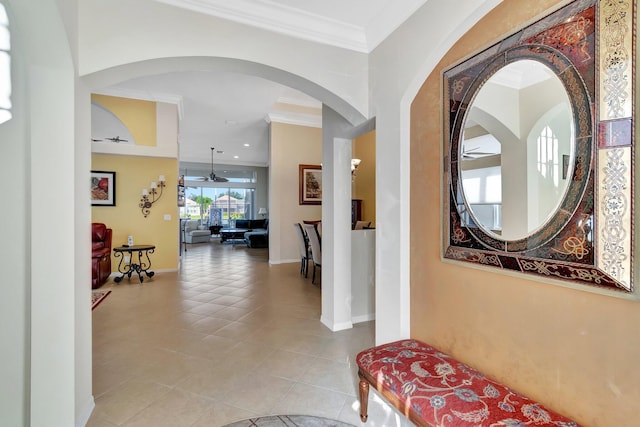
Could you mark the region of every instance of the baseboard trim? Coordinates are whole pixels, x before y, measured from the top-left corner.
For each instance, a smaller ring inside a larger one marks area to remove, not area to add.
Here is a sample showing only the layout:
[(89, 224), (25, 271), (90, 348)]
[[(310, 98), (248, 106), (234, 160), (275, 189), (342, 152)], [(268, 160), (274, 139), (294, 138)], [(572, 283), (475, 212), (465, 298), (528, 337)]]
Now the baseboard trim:
[(275, 260), (271, 260), (270, 258), (269, 263), (269, 264), (274, 265), (284, 264), (295, 263), (300, 263), (300, 259), (293, 259)]
[[(177, 268), (171, 268), (167, 269), (150, 269), (155, 273), (162, 273), (173, 272), (177, 272), (180, 270)], [(122, 275), (122, 273), (118, 272), (112, 272), (107, 280), (118, 277)]]
[(369, 314), (352, 317), (352, 323), (354, 324), (366, 322), (375, 320), (375, 313), (371, 313)]
[(165, 273), (172, 272), (176, 272), (179, 270), (176, 268), (172, 268), (168, 269), (157, 269), (159, 270), (151, 269), (156, 273)]
[(337, 332), (339, 331), (353, 328), (353, 323), (351, 322), (333, 323), (329, 321), (323, 316), (321, 316), (321, 322), (333, 332)]
[(84, 427), (86, 426), (93, 411), (95, 407), (95, 401), (93, 395), (91, 395), (90, 400), (81, 413), (79, 417), (76, 421), (76, 427)]

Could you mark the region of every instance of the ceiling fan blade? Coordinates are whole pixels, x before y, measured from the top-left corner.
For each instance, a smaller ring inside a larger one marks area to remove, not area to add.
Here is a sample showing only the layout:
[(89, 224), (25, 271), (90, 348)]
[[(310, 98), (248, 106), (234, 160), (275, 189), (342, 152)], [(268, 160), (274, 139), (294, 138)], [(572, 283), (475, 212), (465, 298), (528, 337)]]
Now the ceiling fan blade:
[(462, 158), (473, 159), (477, 159), (490, 156), (500, 155), (500, 153), (482, 152), (462, 152), (461, 155)]

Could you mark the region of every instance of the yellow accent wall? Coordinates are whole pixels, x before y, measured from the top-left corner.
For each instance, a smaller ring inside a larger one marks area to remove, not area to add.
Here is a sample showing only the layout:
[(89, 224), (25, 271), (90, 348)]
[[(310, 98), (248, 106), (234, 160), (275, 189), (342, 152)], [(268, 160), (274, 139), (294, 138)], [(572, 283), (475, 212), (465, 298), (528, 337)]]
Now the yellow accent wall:
[[(441, 205), (442, 173), (442, 119), (441, 80), (443, 70), (539, 15), (547, 9), (563, 3), (555, 0), (524, 1), (505, 0), (477, 24), (454, 45), (425, 81), (411, 106), (411, 234), (410, 294), (411, 336), (426, 341), (496, 379), (587, 426), (612, 427), (637, 425), (640, 404), (640, 303), (528, 279), (522, 276), (508, 275), (442, 261), (441, 256), (443, 214)], [(637, 197), (634, 205), (640, 206)]]
[(353, 157), (361, 159), (355, 179), (353, 181), (352, 198), (357, 199), (362, 199), (363, 209), (362, 216), (362, 220), (367, 221), (371, 221), (371, 226), (375, 226), (376, 220), (376, 133), (375, 130), (358, 137), (353, 140)]
[[(109, 155), (92, 154), (92, 170), (116, 171), (116, 207), (92, 206), (92, 221), (104, 223), (113, 230), (113, 246), (119, 246), (127, 242), (127, 236), (132, 235), (134, 239), (134, 244), (152, 244), (156, 246), (155, 254), (151, 255), (152, 270), (174, 270), (178, 268), (179, 246), (179, 226), (177, 200), (177, 181), (178, 161), (174, 159)], [(148, 217), (144, 217), (138, 205), (141, 198), (141, 192), (143, 188), (149, 189), (151, 181), (158, 181), (159, 175), (165, 175), (166, 183), (161, 199), (154, 204)], [(112, 271), (116, 272), (119, 259), (114, 259), (112, 253)], [(171, 215), (171, 220), (167, 221), (162, 218), (166, 214)]]
[(91, 99), (113, 113), (127, 128), (133, 137), (136, 145), (149, 146), (156, 146), (157, 137), (156, 114), (156, 103), (152, 101), (147, 101), (103, 95), (92, 94)]
[(293, 224), (307, 220), (322, 220), (322, 205), (299, 205), (299, 164), (320, 165), (322, 161), (322, 129), (311, 127), (272, 122), (270, 133), (270, 153), (269, 214), (270, 222), (269, 227), (270, 239), (269, 256), (272, 263), (290, 262), (299, 261), (300, 256), (298, 243)]

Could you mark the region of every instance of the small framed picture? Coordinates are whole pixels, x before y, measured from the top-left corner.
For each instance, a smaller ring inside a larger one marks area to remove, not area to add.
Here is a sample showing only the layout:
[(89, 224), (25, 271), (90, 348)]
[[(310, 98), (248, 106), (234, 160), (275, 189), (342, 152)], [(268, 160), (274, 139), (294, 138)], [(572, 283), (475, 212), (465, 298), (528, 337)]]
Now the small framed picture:
[(91, 171), (91, 202), (92, 206), (116, 206), (116, 189), (115, 172), (103, 171)]
[(299, 167), (299, 205), (320, 205), (322, 202), (322, 170), (320, 165), (304, 165), (302, 163)]
[(178, 207), (184, 207), (186, 202), (185, 191), (185, 186), (183, 185), (178, 185), (177, 187), (178, 201)]

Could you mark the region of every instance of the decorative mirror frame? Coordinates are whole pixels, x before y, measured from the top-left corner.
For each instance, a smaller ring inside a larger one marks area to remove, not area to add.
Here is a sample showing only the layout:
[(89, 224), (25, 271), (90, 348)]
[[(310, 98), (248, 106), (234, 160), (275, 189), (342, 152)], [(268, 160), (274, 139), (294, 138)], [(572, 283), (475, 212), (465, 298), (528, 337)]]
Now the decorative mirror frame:
[[(444, 123), (444, 258), (498, 269), (575, 282), (629, 293), (633, 292), (633, 184), (634, 98), (635, 0), (576, 0), (445, 71), (443, 77)], [(463, 223), (461, 215), (468, 209), (460, 180), (460, 149), (462, 132), (467, 112), (480, 88), (493, 74), (507, 64), (524, 59), (537, 60), (552, 69), (566, 88), (571, 104), (575, 127), (575, 149), (568, 187), (558, 209), (544, 225), (521, 240), (501, 240), (472, 224)]]

